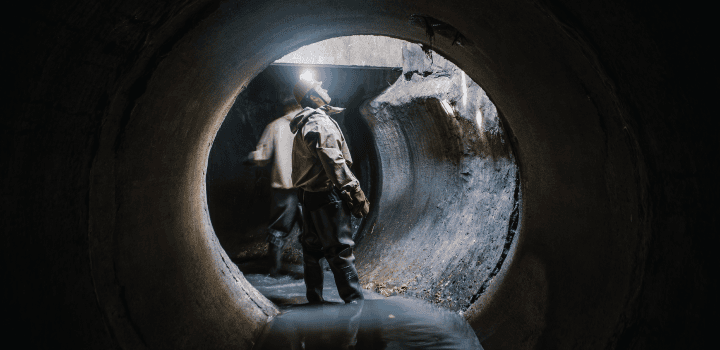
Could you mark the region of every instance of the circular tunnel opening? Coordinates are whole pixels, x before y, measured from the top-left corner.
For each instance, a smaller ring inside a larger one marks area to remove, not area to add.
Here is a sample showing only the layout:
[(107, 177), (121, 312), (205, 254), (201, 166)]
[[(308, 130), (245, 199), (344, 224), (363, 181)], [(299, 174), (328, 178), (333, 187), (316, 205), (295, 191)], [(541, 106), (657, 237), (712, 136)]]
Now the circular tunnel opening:
[[(253, 165), (241, 163), (252, 151), (262, 152), (261, 135), (271, 132), (269, 125), (293, 109), (292, 87), (303, 74), (314, 74), (329, 92), (333, 105), (347, 109), (333, 116), (343, 131), (353, 158), (352, 170), (372, 203), (370, 215), (363, 219), (352, 218), (356, 260), (362, 286), (375, 297), (399, 295), (422, 299), (458, 312), (465, 312), (485, 291), (506, 261), (519, 223), (519, 173), (507, 136), (496, 108), (479, 85), (453, 63), (426, 46), (382, 36), (347, 36), (324, 40), (301, 48), (276, 61), (261, 72), (239, 93), (217, 133), (209, 157), (206, 181), (208, 206), (215, 233), (228, 255), (263, 294), (277, 304), (305, 302), (303, 287), (290, 279), (272, 280), (259, 273), (272, 264), (267, 258), (272, 185), (275, 168), (281, 165), (272, 160)], [(298, 273), (302, 274), (302, 248), (297, 240), (301, 228), (297, 225), (287, 235), (283, 258)], [(294, 289), (278, 288), (278, 283), (298, 286)]]
[[(124, 347), (249, 347), (279, 310), (246, 281), (219, 242), (210, 219), (205, 181), (213, 142), (238, 95), (272, 62), (298, 47), (329, 38), (356, 34), (387, 35), (424, 44), (456, 62), (470, 77), (482, 78), (483, 87), (498, 106), (499, 120), (508, 139), (494, 138), (489, 150), (466, 148), (463, 123), (477, 124), (477, 114), (469, 118), (446, 118), (459, 108), (448, 99), (431, 99), (414, 109), (416, 115), (430, 116), (416, 121), (387, 99), (361, 104), (360, 111), (374, 136), (378, 177), (374, 222), (359, 226), (358, 266), (366, 284), (390, 291), (401, 291), (408, 282), (405, 293), (453, 307), (452, 298), (471, 304), (464, 314), (480, 338), (503, 348), (531, 348), (569, 337), (583, 344), (611, 338), (637, 283), (632, 277), (639, 267), (635, 257), (640, 245), (639, 222), (626, 219), (640, 215), (632, 147), (625, 140), (621, 121), (603, 107), (616, 101), (590, 58), (546, 13), (531, 5), (488, 7), (477, 13), (458, 6), (438, 9), (424, 3), (380, 2), (375, 8), (346, 0), (320, 6), (305, 1), (246, 4), (228, 0), (208, 10), (156, 54), (155, 66), (134, 69), (113, 101), (91, 174), (90, 253), (95, 291), (110, 330)], [(476, 164), (452, 150), (493, 156), (505, 163), (504, 149), (522, 169), (522, 195), (516, 169), (512, 209), (499, 218), (471, 203), (474, 189), (463, 183), (479, 183), (496, 170)], [(487, 278), (469, 281), (463, 271), (477, 262), (455, 257), (443, 260), (440, 251), (468, 251), (464, 228), (481, 226), (471, 220), (483, 217), (508, 223), (509, 234), (516, 228), (512, 243), (494, 241), (493, 254), (512, 256), (499, 266), (485, 266)], [(466, 290), (454, 290), (455, 286), (471, 286)], [(443, 238), (427, 232), (447, 233)], [(388, 160), (408, 160), (406, 165)]]

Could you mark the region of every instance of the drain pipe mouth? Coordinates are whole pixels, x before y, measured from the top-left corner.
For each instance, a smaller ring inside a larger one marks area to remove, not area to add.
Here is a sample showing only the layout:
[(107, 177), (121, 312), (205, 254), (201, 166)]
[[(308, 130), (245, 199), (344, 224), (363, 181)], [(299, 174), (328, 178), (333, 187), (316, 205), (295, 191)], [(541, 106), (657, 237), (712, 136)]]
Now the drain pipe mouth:
[[(252, 2), (230, 1), (220, 3), (167, 50), (147, 76), (134, 70), (112, 101), (91, 173), (90, 247), (92, 272), (99, 304), (112, 331), (122, 347), (250, 347), (278, 309), (249, 285), (218, 244), (208, 213), (205, 186), (208, 155), (215, 136), (236, 96), (254, 77), (275, 60), (301, 46), (332, 37), (357, 34), (386, 35), (427, 45), (459, 66), (494, 99), (516, 156), (521, 176), (517, 228), (505, 262), (466, 315), (477, 332), (488, 334), (486, 342), (503, 342), (509, 349), (539, 344), (541, 335), (551, 340), (561, 332), (572, 339), (585, 340), (589, 329), (614, 327), (627, 304), (625, 292), (631, 288), (637, 242), (637, 223), (625, 224), (627, 213), (638, 214), (630, 147), (626, 145), (617, 121), (595, 106), (612, 100), (594, 65), (543, 12), (535, 8), (486, 7), (482, 12), (467, 11), (466, 2), (451, 2), (441, 9), (410, 1), (382, 2), (371, 7), (349, 0), (319, 3), (304, 0)], [(428, 37), (427, 28), (410, 24), (410, 14), (430, 14), (456, 29), (461, 38), (439, 28)], [(615, 257), (612, 273), (603, 270), (608, 256)], [(140, 85), (135, 100), (126, 100), (126, 92)], [(514, 343), (513, 339), (527, 339), (531, 345)], [(595, 312), (587, 314), (577, 312), (587, 306)], [(497, 44), (498, 34), (503, 36), (503, 45)]]

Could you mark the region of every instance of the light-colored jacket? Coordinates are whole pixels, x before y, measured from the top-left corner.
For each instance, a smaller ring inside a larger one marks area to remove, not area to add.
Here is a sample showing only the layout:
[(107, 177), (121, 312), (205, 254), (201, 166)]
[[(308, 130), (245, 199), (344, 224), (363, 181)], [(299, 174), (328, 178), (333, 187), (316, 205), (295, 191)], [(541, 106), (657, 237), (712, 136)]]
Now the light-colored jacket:
[(292, 173), (293, 185), (310, 192), (328, 191), (333, 185), (340, 190), (350, 190), (359, 187), (359, 182), (350, 170), (352, 159), (340, 127), (326, 112), (334, 112), (341, 109), (328, 106), (324, 106), (316, 109), (307, 107), (295, 116), (290, 125), (291, 132), (295, 133), (293, 144)]
[(293, 188), (291, 175), (292, 171), (292, 158), (293, 136), (289, 126), (290, 122), (297, 111), (293, 111), (275, 120), (267, 125), (257, 145), (256, 150), (250, 153), (248, 158), (253, 161), (258, 165), (263, 166), (273, 161), (271, 176), (271, 188), (289, 189)]

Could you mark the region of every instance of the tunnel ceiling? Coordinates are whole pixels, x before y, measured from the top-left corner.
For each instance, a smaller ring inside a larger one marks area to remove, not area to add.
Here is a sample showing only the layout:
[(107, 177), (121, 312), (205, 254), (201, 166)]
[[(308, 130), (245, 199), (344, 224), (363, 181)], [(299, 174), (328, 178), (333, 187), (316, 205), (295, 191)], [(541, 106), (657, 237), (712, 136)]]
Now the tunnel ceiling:
[(402, 49), (404, 41), (390, 37), (382, 36), (353, 35), (328, 39), (305, 46), (282, 57), (273, 63), (300, 64), (321, 64), (340, 65), (386, 67), (401, 67), (403, 62)]
[(13, 307), (11, 333), (28, 335), (21, 340), (31, 348), (68, 343), (79, 348), (231, 347), (248, 349), (276, 309), (244, 280), (218, 243), (208, 219), (204, 183), (210, 145), (236, 95), (272, 61), (305, 44), (335, 36), (355, 34), (383, 34), (428, 45), (456, 63), (492, 97), (507, 128), (521, 174), (523, 194), (521, 229), (514, 258), (465, 315), (487, 348), (613, 348), (700, 347), (712, 332), (704, 320), (715, 311), (712, 248), (716, 246), (717, 186), (715, 182), (718, 143), (707, 123), (711, 98), (702, 83), (707, 31), (687, 6), (563, 1), (507, 2), (489, 1), (379, 1), (370, 6), (350, 1), (306, 1), (69, 2), (24, 4), (13, 13), (19, 20), (11, 39), (14, 59), (10, 117), (3, 121), (4, 260)]

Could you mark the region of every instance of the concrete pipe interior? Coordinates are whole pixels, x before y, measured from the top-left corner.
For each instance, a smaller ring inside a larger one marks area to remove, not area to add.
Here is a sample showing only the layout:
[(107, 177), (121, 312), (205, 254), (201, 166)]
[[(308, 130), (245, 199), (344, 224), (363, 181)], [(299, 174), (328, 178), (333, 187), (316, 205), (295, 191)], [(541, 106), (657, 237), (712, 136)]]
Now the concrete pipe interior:
[[(91, 175), (90, 212), (90, 249), (93, 279), (98, 301), (112, 335), (123, 348), (249, 348), (277, 309), (248, 284), (220, 246), (209, 221), (205, 184), (208, 156), (216, 134), (236, 96), (272, 61), (301, 46), (331, 37), (359, 34), (385, 35), (428, 45), (457, 64), (491, 96), (502, 116), (518, 164), (523, 197), (514, 257), (505, 264), (481, 295), (476, 296), (465, 315), (487, 348), (529, 348), (569, 342), (576, 348), (607, 342), (617, 330), (617, 322), (636, 288), (637, 254), (643, 217), (633, 157), (636, 151), (623, 133), (623, 121), (607, 106), (615, 100), (592, 59), (543, 9), (529, 3), (505, 7), (490, 2), (470, 10), (465, 2), (380, 2), (372, 6), (356, 1), (296, 1), (226, 2), (200, 10), (193, 25), (183, 29), (150, 70), (135, 72), (111, 103)], [(454, 209), (401, 207), (403, 218), (386, 227), (388, 240), (378, 239), (376, 248), (359, 252), (390, 266), (392, 254), (417, 255), (420, 249), (435, 249), (443, 239), (423, 236), (417, 244), (399, 233), (408, 225), (429, 225), (425, 220), (448, 220), (451, 233), (462, 208), (472, 206), (472, 196)], [(426, 182), (425, 187), (403, 189), (402, 197), (439, 196), (445, 189)], [(460, 261), (442, 263), (429, 272), (452, 276)], [(374, 215), (387, 215), (382, 204)], [(445, 257), (419, 263), (433, 265)], [(374, 273), (370, 262), (362, 271)]]
[[(314, 72), (327, 88), (335, 106), (346, 108), (345, 113), (334, 116), (345, 133), (354, 162), (352, 168), (373, 205), (372, 213), (365, 219), (353, 219), (355, 250), (362, 286), (385, 295), (400, 295), (420, 298), (463, 313), (484, 293), (507, 259), (517, 230), (520, 192), (517, 168), (495, 107), (480, 87), (455, 66), (436, 53), (425, 54), (420, 46), (397, 40), (386, 40), (404, 59), (393, 68), (350, 66), (273, 64), (256, 77), (236, 99), (215, 138), (210, 154), (207, 176), (208, 206), (215, 233), (226, 252), (238, 264), (260, 258), (267, 248), (265, 242), (269, 219), (270, 175), (272, 164), (263, 167), (243, 166), (241, 161), (255, 146), (266, 125), (282, 114), (283, 101), (293, 100), (292, 87), (302, 72)], [(302, 265), (297, 229), (290, 234), (284, 259)], [(366, 37), (345, 37), (342, 42), (353, 48), (375, 43)], [(282, 303), (303, 296), (275, 296)], [(251, 265), (242, 264), (243, 272), (252, 273)], [(378, 50), (371, 46), (364, 50)]]

